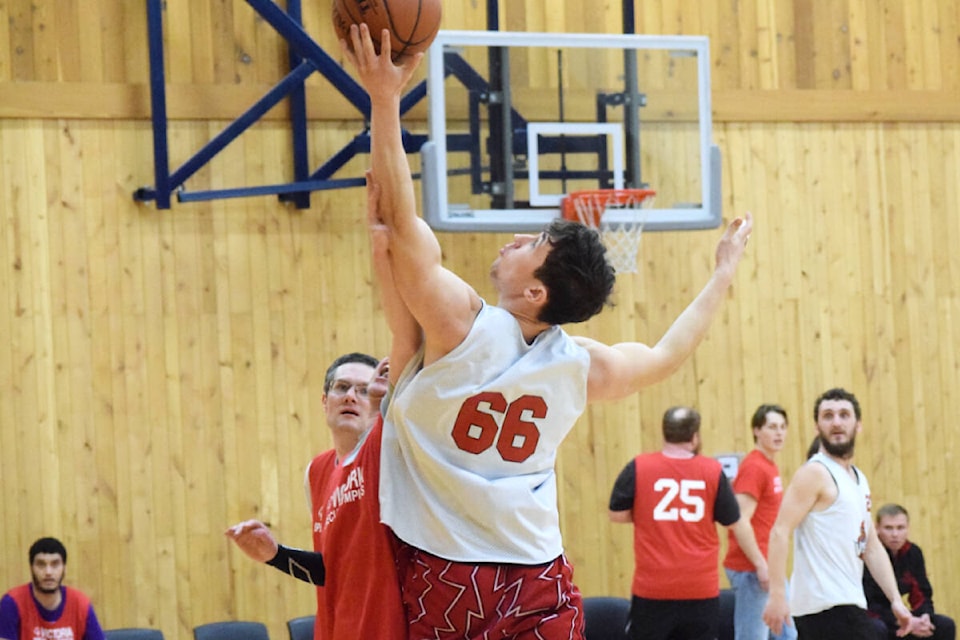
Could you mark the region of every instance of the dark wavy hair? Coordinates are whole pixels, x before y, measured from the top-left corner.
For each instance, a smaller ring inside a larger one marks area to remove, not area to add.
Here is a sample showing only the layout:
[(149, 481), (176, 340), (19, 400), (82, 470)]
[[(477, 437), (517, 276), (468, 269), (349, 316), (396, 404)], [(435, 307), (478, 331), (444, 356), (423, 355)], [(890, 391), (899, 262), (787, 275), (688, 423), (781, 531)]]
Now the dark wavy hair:
[(815, 402), (813, 415), (815, 423), (818, 419), (819, 415), (819, 408), (823, 401), (828, 400), (843, 400), (848, 401), (852, 404), (857, 421), (861, 419), (861, 409), (858, 400), (854, 394), (841, 388), (833, 388), (822, 393)]
[(579, 223), (558, 219), (553, 222), (545, 229), (551, 249), (542, 265), (534, 272), (534, 276), (544, 284), (548, 292), (547, 301), (541, 310), (538, 319), (552, 325), (583, 322), (600, 312), (607, 303), (615, 281), (615, 272), (606, 259), (606, 250), (597, 231)]

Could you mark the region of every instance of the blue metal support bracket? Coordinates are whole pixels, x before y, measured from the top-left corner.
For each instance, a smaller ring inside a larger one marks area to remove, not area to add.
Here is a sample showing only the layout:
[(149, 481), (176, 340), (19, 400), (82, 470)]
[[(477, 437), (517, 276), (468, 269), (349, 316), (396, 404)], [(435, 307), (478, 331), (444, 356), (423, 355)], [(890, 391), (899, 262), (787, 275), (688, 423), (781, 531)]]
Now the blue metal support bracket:
[[(163, 0), (146, 0), (150, 75), (151, 110), (154, 150), (154, 186), (137, 189), (132, 196), (137, 201), (155, 201), (158, 209), (169, 209), (174, 191), (179, 201), (185, 202), (249, 196), (278, 195), (281, 200), (294, 203), (297, 208), (309, 208), (309, 192), (364, 185), (364, 178), (332, 179), (333, 174), (359, 153), (369, 153), (369, 136), (370, 100), (363, 88), (305, 32), (301, 23), (301, 0), (288, 0), (286, 12), (272, 0), (245, 0), (286, 41), (290, 49), (290, 73), (255, 103), (178, 168), (171, 172), (169, 165), (162, 20)], [(290, 115), (293, 146), (294, 179), (291, 183), (190, 192), (185, 189), (186, 181), (223, 149), (287, 96), (291, 101)], [(311, 175), (309, 169), (304, 81), (314, 72), (320, 73), (355, 107), (365, 122), (363, 131)], [(401, 99), (401, 116), (426, 96), (426, 82), (421, 82)], [(427, 136), (404, 133), (404, 148), (409, 153), (417, 153)]]

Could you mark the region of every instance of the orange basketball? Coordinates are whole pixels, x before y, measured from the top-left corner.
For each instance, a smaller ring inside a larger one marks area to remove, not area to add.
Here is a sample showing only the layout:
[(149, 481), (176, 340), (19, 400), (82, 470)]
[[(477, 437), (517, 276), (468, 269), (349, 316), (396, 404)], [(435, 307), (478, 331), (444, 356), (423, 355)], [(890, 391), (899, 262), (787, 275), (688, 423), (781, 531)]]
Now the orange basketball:
[(389, 29), (391, 37), (392, 58), (396, 60), (402, 57), (424, 51), (429, 47), (439, 30), (442, 11), (441, 0), (333, 0), (333, 24), (339, 38), (349, 40), (349, 29), (352, 24), (366, 23), (369, 27), (375, 47), (379, 53), (380, 35), (383, 29)]

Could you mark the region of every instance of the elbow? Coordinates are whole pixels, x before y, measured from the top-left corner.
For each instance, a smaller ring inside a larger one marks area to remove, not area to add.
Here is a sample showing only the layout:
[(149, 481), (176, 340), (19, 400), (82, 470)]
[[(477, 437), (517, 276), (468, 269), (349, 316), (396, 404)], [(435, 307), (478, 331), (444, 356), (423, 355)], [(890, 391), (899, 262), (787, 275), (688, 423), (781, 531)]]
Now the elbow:
[(608, 513), (609, 520), (613, 523), (627, 524), (632, 523), (632, 511), (627, 510), (625, 511), (618, 511), (610, 510)]

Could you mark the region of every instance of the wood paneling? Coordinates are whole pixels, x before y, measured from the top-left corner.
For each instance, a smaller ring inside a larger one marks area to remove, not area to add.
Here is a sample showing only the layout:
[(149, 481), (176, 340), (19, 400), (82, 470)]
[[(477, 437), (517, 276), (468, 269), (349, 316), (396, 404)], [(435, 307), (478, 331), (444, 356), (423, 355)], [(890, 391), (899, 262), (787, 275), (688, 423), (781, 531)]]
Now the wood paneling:
[[(932, 0), (910, 4), (856, 0), (750, 0), (718, 3), (637, 3), (635, 32), (654, 35), (706, 35), (711, 38), (712, 84), (718, 120), (826, 121), (837, 120), (960, 122), (960, 6), (951, 0)], [(10, 17), (0, 23), (0, 66), (0, 118), (149, 118), (148, 66), (144, 3), (114, 0), (80, 4), (77, 0), (63, 1), (53, 11), (53, 0), (10, 2), (0, 9)], [(165, 57), (169, 116), (174, 119), (220, 119), (236, 117), (286, 74), (286, 42), (241, 0), (201, 1), (164, 4)], [(587, 10), (577, 1), (545, 10), (541, 0), (503, 3), (500, 23), (505, 30), (563, 32), (617, 32), (622, 29), (619, 5), (604, 11)], [(332, 120), (358, 119), (357, 113), (326, 80), (317, 73), (308, 80), (309, 118)], [(303, 6), (305, 30), (337, 60), (341, 57), (324, 3), (307, 3)], [(487, 25), (482, 3), (447, 4), (444, 28), (481, 30)], [(557, 74), (541, 63), (542, 81), (552, 87)], [(268, 117), (286, 118), (286, 108), (281, 104)], [(749, 93), (762, 90), (761, 100), (750, 100)]]
[[(238, 555), (221, 533), (229, 524), (251, 516), (266, 520), (288, 545), (310, 546), (310, 527), (302, 490), (302, 470), (312, 455), (330, 445), (321, 404), (323, 370), (344, 350), (386, 353), (389, 338), (372, 291), (359, 189), (314, 193), (309, 210), (294, 210), (269, 197), (177, 205), (166, 212), (132, 202), (131, 191), (152, 181), (143, 3), (111, 0), (10, 0), (0, 3), (0, 336), (0, 516), (1, 588), (27, 580), (26, 548), (39, 535), (58, 535), (70, 548), (69, 581), (91, 594), (104, 626), (159, 626), (170, 640), (188, 640), (196, 624), (232, 617), (263, 620), (274, 638), (286, 638), (285, 619), (314, 611), (313, 589)], [(792, 431), (780, 465), (788, 478), (801, 462), (813, 430), (809, 414), (817, 393), (838, 384), (857, 392), (866, 412), (857, 460), (872, 480), (874, 502), (899, 501), (912, 511), (914, 538), (925, 547), (939, 609), (960, 612), (960, 566), (953, 550), (960, 503), (952, 466), (960, 451), (953, 423), (960, 412), (960, 113), (960, 7), (953, 0), (883, 1), (725, 0), (707, 5), (685, 1), (637, 3), (637, 32), (711, 36), (716, 140), (722, 150), (725, 216), (751, 209), (758, 225), (729, 300), (695, 357), (668, 381), (624, 401), (590, 408), (563, 447), (558, 463), (563, 528), (578, 582), (586, 594), (628, 594), (632, 562), (629, 528), (606, 523), (606, 503), (612, 481), (633, 453), (658, 447), (660, 415), (671, 404), (693, 404), (703, 412), (706, 453), (748, 450), (748, 417), (760, 402), (781, 402), (791, 414)], [(171, 163), (182, 162), (285, 72), (285, 46), (240, 0), (166, 2), (167, 66), (171, 100)], [(639, 274), (620, 277), (615, 307), (574, 331), (608, 340), (657, 340), (711, 272), (717, 231), (645, 234)], [(190, 180), (191, 190), (281, 182), (291, 176), (289, 136), (280, 107)], [(619, 4), (594, 12), (571, 0), (546, 13), (541, 0), (503, 2), (501, 25), (508, 30), (619, 31)], [(322, 79), (311, 79), (311, 149), (322, 156), (343, 147), (358, 122)], [(446, 263), (490, 297), (486, 265), (508, 236), (501, 234), (441, 234)], [(484, 28), (483, 2), (446, 6), (446, 28)], [(306, 29), (333, 52), (327, 4), (304, 3)], [(644, 152), (671, 153), (668, 139)], [(348, 167), (359, 175), (362, 157)]]

